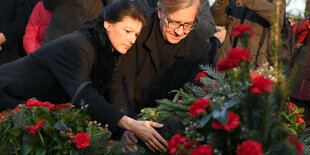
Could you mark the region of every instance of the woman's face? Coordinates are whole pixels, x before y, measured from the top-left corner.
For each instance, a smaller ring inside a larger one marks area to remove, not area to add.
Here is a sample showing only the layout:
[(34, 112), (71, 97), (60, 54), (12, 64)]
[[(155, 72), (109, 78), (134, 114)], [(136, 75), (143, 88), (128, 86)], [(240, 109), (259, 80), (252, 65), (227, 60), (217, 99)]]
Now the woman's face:
[(126, 53), (131, 46), (133, 45), (136, 40), (137, 37), (140, 33), (142, 26), (142, 22), (131, 18), (129, 17), (125, 17), (122, 21), (115, 23), (111, 23), (107, 21), (105, 21), (104, 26), (106, 28), (108, 36), (112, 44), (113, 49), (116, 50), (122, 54), (126, 54)]

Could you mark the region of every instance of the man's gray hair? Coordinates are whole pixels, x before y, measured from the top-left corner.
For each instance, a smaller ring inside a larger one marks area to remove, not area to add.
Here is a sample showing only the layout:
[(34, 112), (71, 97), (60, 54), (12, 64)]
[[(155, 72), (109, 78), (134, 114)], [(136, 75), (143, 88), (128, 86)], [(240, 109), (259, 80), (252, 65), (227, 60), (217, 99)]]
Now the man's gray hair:
[(195, 3), (197, 3), (198, 7), (197, 9), (197, 13), (199, 12), (200, 8), (200, 0), (159, 0), (158, 3), (159, 7), (161, 8), (162, 12), (167, 13), (171, 13), (179, 10), (182, 9), (186, 8), (194, 4)]

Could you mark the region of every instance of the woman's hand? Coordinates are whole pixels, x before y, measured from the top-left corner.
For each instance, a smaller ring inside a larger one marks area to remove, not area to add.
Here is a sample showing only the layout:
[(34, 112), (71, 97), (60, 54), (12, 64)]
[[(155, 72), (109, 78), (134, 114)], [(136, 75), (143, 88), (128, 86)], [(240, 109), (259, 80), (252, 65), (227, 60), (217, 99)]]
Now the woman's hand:
[(156, 150), (161, 152), (165, 150), (165, 148), (167, 145), (167, 143), (163, 138), (154, 128), (159, 128), (163, 127), (163, 124), (155, 123), (157, 122), (147, 121), (138, 121), (126, 116), (125, 116), (118, 122), (118, 126), (126, 129), (130, 131), (136, 135), (139, 138), (144, 141), (144, 142), (148, 147), (148, 148), (154, 152)]
[(127, 130), (123, 133), (123, 134), (121, 138), (121, 140), (126, 147), (127, 150), (132, 151), (136, 151), (138, 150), (137, 146), (136, 146), (133, 144), (138, 142), (138, 141), (135, 135), (131, 132)]

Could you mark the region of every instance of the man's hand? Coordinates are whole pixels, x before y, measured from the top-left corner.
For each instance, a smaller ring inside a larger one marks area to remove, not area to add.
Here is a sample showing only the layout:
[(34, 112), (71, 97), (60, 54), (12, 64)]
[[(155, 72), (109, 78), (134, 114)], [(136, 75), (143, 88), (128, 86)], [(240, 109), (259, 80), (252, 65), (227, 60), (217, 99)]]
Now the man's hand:
[(118, 126), (122, 128), (124, 128), (130, 131), (136, 135), (139, 138), (148, 146), (148, 148), (154, 152), (156, 150), (161, 152), (165, 150), (165, 146), (167, 146), (168, 145), (166, 141), (163, 138), (154, 128), (159, 128), (163, 127), (163, 124), (155, 123), (157, 122), (147, 121), (138, 121), (131, 118), (127, 116), (125, 116), (118, 122)]
[(136, 146), (132, 143), (137, 143), (138, 141), (134, 134), (131, 132), (127, 130), (123, 133), (123, 134), (121, 138), (121, 140), (125, 145), (127, 150), (132, 151), (136, 151), (138, 150), (137, 146)]

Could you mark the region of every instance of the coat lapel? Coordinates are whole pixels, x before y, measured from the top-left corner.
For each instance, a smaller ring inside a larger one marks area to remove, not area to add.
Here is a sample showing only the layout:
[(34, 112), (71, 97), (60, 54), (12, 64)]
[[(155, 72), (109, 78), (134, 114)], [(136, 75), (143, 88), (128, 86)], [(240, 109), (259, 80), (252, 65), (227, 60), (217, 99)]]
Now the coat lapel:
[(181, 81), (183, 80), (179, 78), (182, 77), (186, 77), (186, 75), (181, 75), (184, 73), (188, 73), (189, 69), (191, 69), (191, 64), (193, 60), (191, 58), (191, 63), (186, 61), (189, 59), (186, 59), (190, 56), (190, 52), (188, 40), (187, 41), (188, 36), (182, 40), (179, 44), (178, 50), (175, 56), (175, 63), (171, 80), (171, 82), (176, 81)]
[[(158, 53), (158, 50), (156, 44), (157, 42), (155, 38), (155, 32), (156, 34), (155, 30), (157, 25), (158, 27), (159, 21), (156, 19), (154, 19), (155, 21), (151, 29), (152, 31), (151, 35), (148, 38), (145, 43), (146, 47), (149, 49), (149, 53), (151, 57), (154, 67), (155, 65), (156, 71), (156, 73), (159, 69), (160, 65), (160, 61)], [(155, 18), (156, 18), (156, 16), (152, 17)]]

